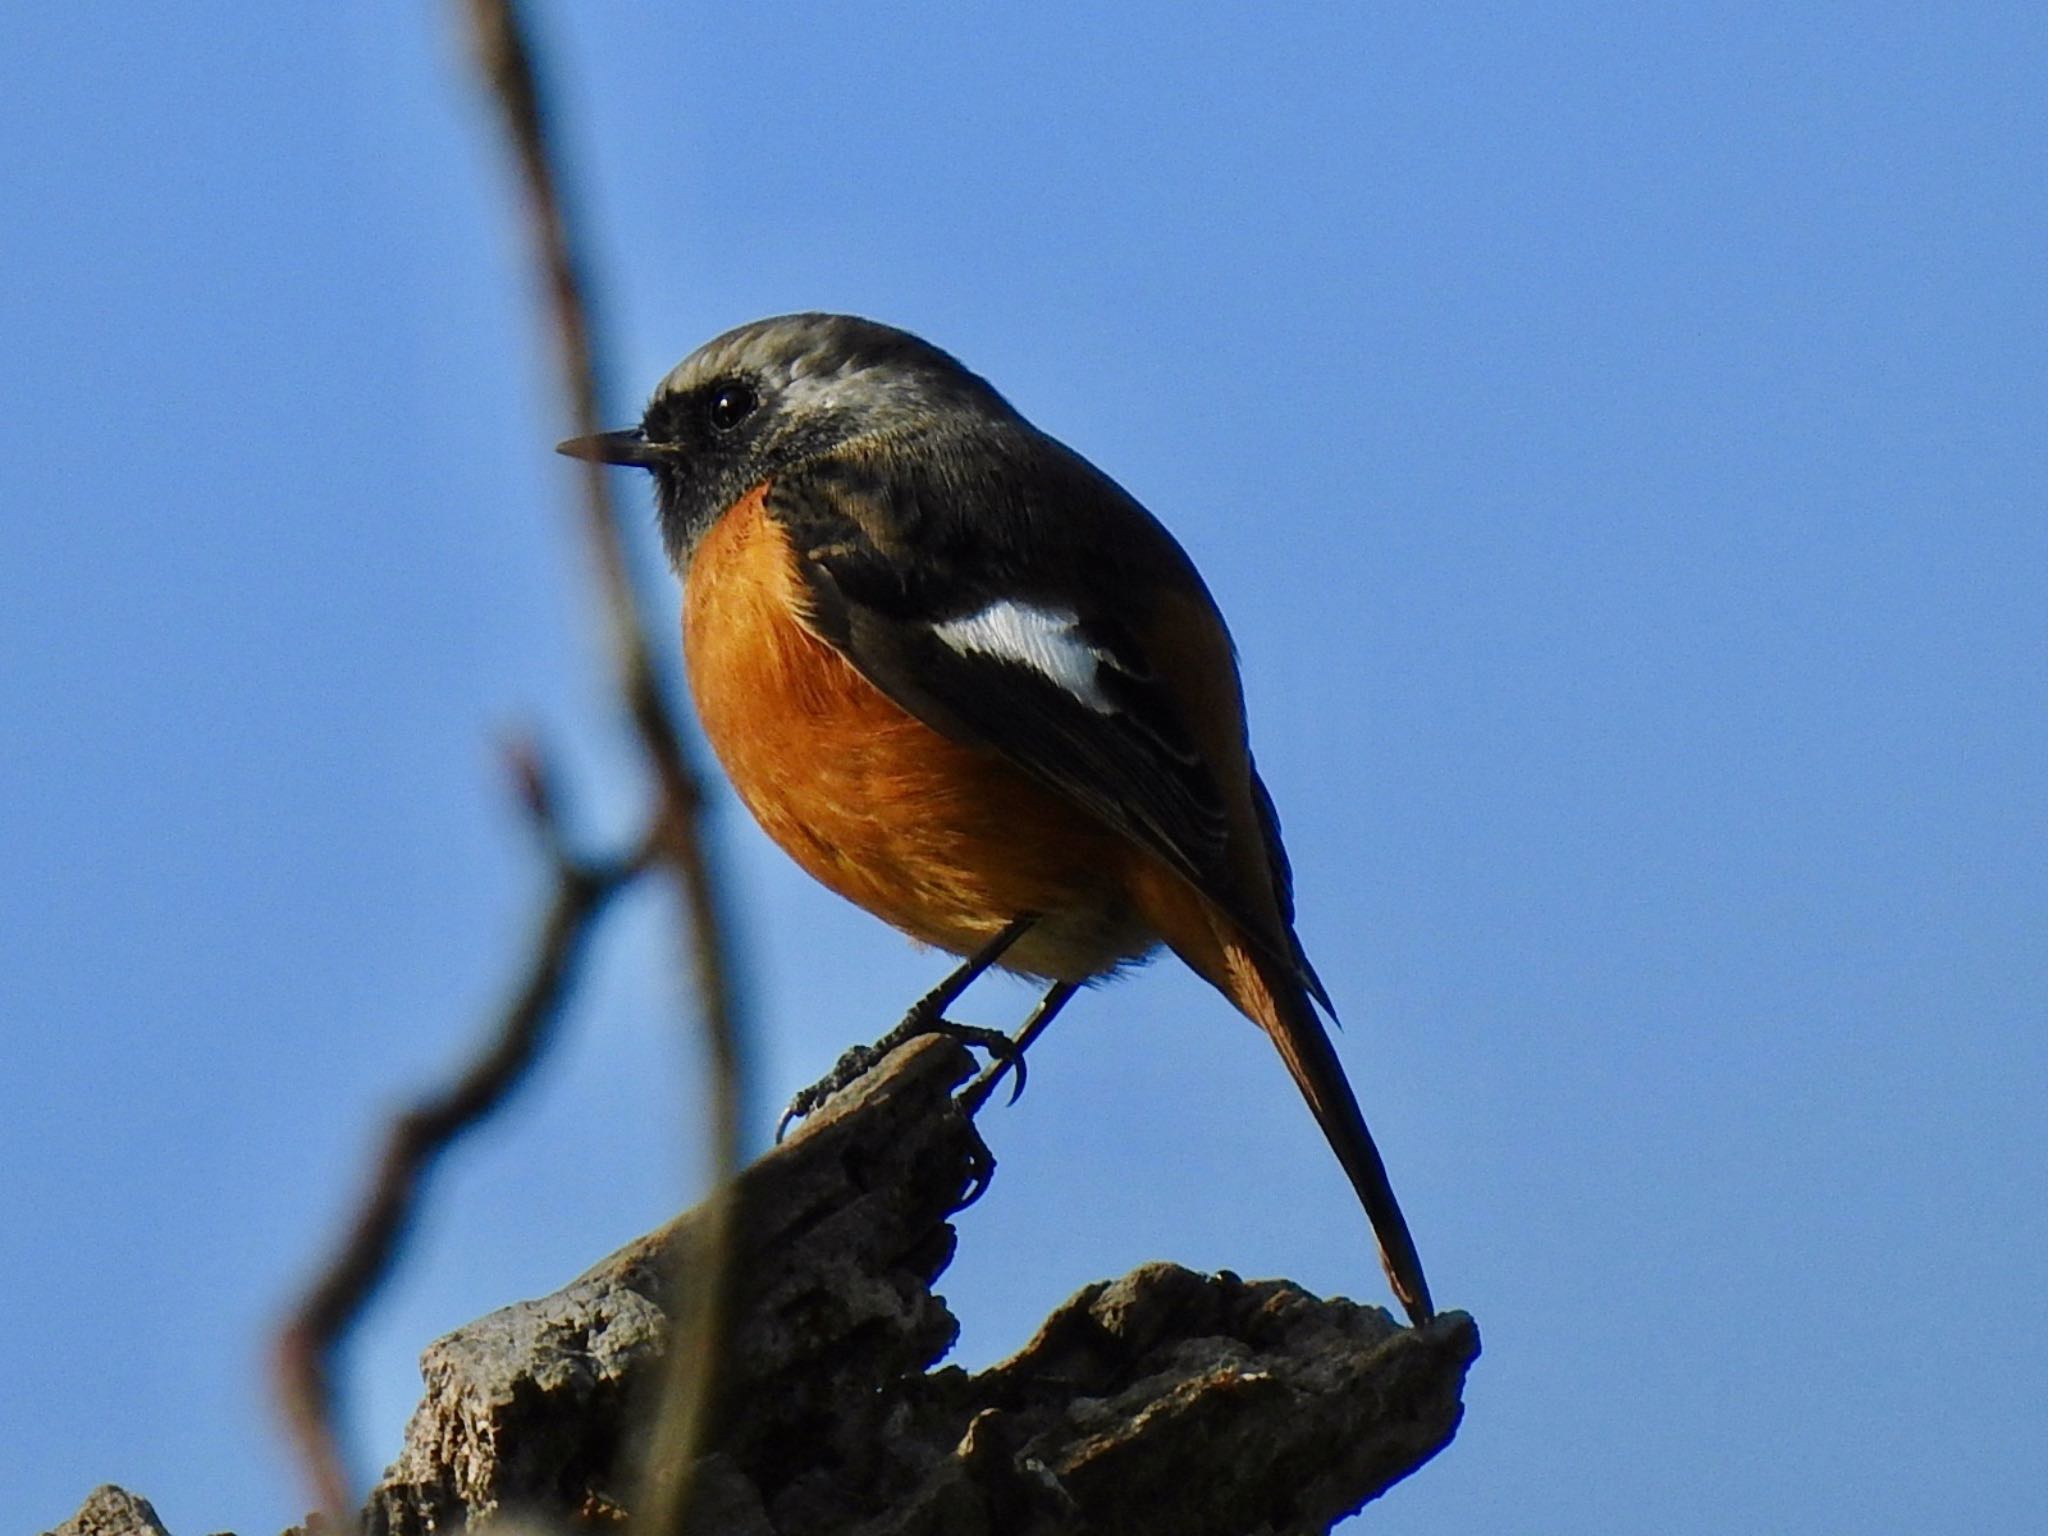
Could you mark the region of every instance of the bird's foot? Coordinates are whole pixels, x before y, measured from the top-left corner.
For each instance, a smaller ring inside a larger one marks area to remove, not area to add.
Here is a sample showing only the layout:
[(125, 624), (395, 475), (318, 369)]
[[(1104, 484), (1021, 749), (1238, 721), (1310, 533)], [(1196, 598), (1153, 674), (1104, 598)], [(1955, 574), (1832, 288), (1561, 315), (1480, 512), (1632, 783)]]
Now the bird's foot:
[(1024, 1090), (1026, 1078), (1025, 1052), (1045, 1030), (1077, 992), (1079, 983), (1059, 982), (1049, 989), (1005, 1049), (991, 1049), (991, 1062), (959, 1095), (957, 1102), (970, 1117), (976, 1114), (992, 1094), (1005, 1072), (1014, 1067), (1016, 1075), (1008, 1102), (1015, 1105)]
[(969, 1137), (968, 1162), (961, 1196), (955, 1211), (964, 1210), (976, 1203), (990, 1186), (996, 1165), (995, 1158), (978, 1136)]
[(941, 1034), (967, 1045), (988, 1051), (997, 1065), (1014, 1060), (1018, 1066), (1021, 1089), (1022, 1063), (1014, 1040), (1001, 1030), (959, 1023), (934, 1014), (920, 1004), (886, 1035), (871, 1044), (854, 1046), (846, 1050), (826, 1075), (793, 1096), (776, 1125), (775, 1140), (780, 1144), (791, 1124), (815, 1111), (825, 1100), (865, 1075), (899, 1046), (930, 1034)]
[(1004, 1036), (1004, 1050), (989, 1046), (991, 1061), (959, 1094), (957, 1101), (970, 1118), (980, 1110), (995, 1090), (1004, 1074), (1014, 1068), (1015, 1078), (1006, 1104), (1015, 1105), (1024, 1090), (1027, 1074), (1024, 1052), (1018, 1040)]

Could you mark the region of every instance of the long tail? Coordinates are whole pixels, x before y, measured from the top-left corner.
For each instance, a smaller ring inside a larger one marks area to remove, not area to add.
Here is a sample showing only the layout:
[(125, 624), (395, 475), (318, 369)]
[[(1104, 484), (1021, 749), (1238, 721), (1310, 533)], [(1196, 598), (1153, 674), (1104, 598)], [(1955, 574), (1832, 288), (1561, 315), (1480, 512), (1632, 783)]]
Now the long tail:
[(1428, 1285), (1413, 1241), (1381, 1157), (1325, 1029), (1303, 985), (1237, 937), (1226, 919), (1215, 913), (1211, 923), (1222, 952), (1228, 985), (1218, 981), (1232, 1001), (1268, 1033), (1350, 1180), (1372, 1224), (1387, 1278), (1413, 1324), (1420, 1326), (1434, 1316)]
[(1305, 984), (1281, 958), (1287, 946), (1256, 946), (1222, 909), (1158, 860), (1145, 860), (1136, 867), (1131, 888), (1135, 905), (1170, 948), (1270, 1035), (1354, 1188), (1371, 1222), (1389, 1282), (1412, 1322), (1420, 1326), (1435, 1315), (1418, 1254), (1381, 1158)]

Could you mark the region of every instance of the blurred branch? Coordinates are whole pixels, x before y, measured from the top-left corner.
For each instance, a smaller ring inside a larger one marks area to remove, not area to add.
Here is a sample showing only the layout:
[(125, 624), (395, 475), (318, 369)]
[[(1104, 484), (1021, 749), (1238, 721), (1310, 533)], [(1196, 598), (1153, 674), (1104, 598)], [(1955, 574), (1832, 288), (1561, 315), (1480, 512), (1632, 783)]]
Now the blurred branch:
[[(531, 754), (520, 760), (521, 792), (556, 874), (555, 891), (521, 987), (492, 1042), (453, 1087), (400, 1117), (390, 1128), (369, 1194), (335, 1255), (292, 1315), (276, 1343), (276, 1373), (293, 1434), (323, 1507), (336, 1516), (353, 1506), (346, 1462), (334, 1424), (333, 1356), (394, 1260), (432, 1162), (457, 1135), (495, 1108), (535, 1058), (559, 1013), (583, 946), (608, 897), (654, 864), (673, 874), (682, 897), (687, 954), (710, 1067), (708, 1145), (714, 1182), (698, 1276), (671, 1361), (642, 1507), (652, 1529), (668, 1530), (689, 1502), (688, 1478), (714, 1386), (728, 1283), (731, 1184), (739, 1163), (745, 1058), (720, 895), (700, 836), (701, 791), (662, 681), (603, 467), (583, 462), (581, 504), (585, 543), (596, 570), (616, 688), (658, 793), (645, 838), (630, 856), (604, 865), (580, 861), (567, 850), (546, 777)], [(575, 436), (600, 431), (600, 380), (582, 268), (553, 160), (540, 87), (519, 11), (509, 0), (466, 0), (474, 48), (520, 172), (527, 231), (541, 272), (560, 381)]]
[[(648, 1530), (667, 1533), (688, 1505), (690, 1476), (715, 1386), (727, 1299), (731, 1220), (728, 1194), (740, 1163), (741, 1110), (746, 1101), (742, 1034), (734, 1001), (727, 933), (699, 830), (701, 793), (657, 671), (603, 465), (580, 462), (587, 539), (602, 582), (617, 683), (660, 791), (659, 853), (681, 889), (689, 921), (686, 936), (711, 1072), (709, 1150), (714, 1182), (702, 1255), (709, 1277), (700, 1277), (670, 1360), (669, 1379), (648, 1460), (648, 1486), (637, 1506)], [(575, 436), (602, 431), (600, 379), (582, 263), (553, 159), (546, 106), (520, 9), (512, 0), (466, 0), (475, 50), (521, 173), (527, 229), (545, 286), (563, 388)]]
[(368, 1191), (337, 1249), (291, 1314), (275, 1343), (275, 1377), (292, 1432), (323, 1509), (333, 1514), (353, 1507), (353, 1491), (335, 1422), (334, 1355), (374, 1290), (388, 1274), (417, 1208), (431, 1165), (453, 1140), (504, 1102), (549, 1041), (594, 922), (610, 897), (645, 871), (655, 849), (651, 838), (624, 858), (596, 863), (574, 857), (557, 816), (555, 797), (536, 753), (522, 746), (511, 753), (517, 789), (554, 871), (553, 891), (521, 980), (484, 1047), (453, 1083), (396, 1117), (388, 1126)]

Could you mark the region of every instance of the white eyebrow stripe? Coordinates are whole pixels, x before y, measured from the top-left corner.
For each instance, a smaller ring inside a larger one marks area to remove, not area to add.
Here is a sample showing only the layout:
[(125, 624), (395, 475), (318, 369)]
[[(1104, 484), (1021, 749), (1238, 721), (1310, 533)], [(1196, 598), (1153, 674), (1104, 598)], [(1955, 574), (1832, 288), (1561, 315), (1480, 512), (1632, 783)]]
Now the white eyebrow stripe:
[(1118, 708), (1099, 685), (1098, 668), (1111, 659), (1080, 635), (1078, 616), (1068, 610), (1044, 608), (1004, 598), (974, 613), (932, 626), (934, 635), (958, 654), (982, 654), (1029, 667), (1097, 713), (1111, 714)]

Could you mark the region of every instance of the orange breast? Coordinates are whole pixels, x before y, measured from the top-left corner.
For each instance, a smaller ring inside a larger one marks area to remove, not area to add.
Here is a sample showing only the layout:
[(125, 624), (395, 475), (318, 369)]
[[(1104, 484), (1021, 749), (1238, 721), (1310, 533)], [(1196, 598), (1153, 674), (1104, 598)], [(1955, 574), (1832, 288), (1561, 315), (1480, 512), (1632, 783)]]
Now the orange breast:
[(964, 955), (1025, 911), (1042, 919), (1004, 961), (1012, 970), (1077, 981), (1143, 955), (1159, 941), (1125, 890), (1136, 850), (1116, 833), (985, 749), (953, 741), (911, 717), (798, 620), (804, 592), (787, 539), (764, 511), (765, 485), (728, 511), (703, 539), (685, 581), (684, 640), (689, 682), (706, 735), (740, 796), (767, 833), (809, 873), (836, 892), (922, 941)]

